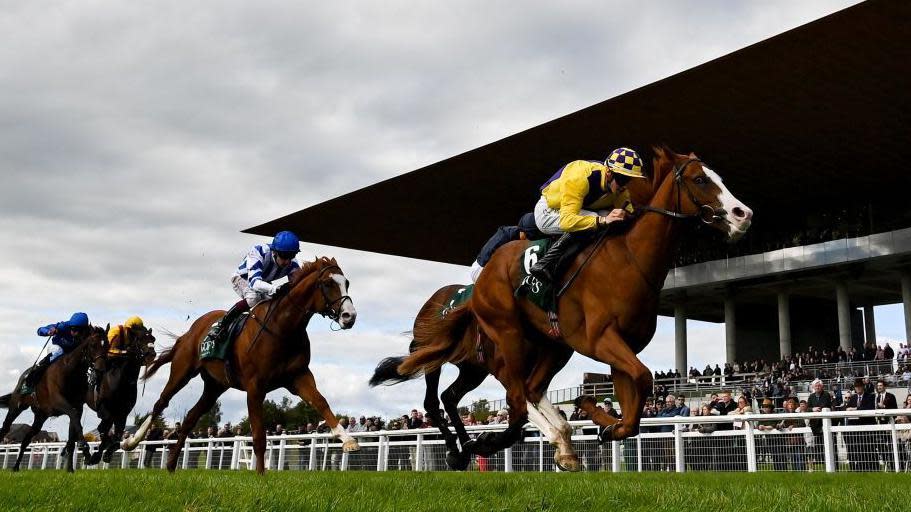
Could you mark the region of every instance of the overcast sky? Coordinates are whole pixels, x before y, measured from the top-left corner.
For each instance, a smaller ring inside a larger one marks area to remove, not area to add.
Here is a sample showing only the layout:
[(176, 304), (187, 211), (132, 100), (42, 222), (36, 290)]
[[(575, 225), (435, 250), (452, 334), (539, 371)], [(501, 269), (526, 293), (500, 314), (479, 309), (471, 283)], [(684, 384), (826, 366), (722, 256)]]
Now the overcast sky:
[[(155, 329), (183, 333), (197, 316), (236, 301), (228, 277), (250, 245), (266, 241), (240, 230), (471, 149), (697, 65), (848, 6), (853, 1), (673, 2), (344, 2), (8, 2), (0, 13), (0, 52), (0, 250), (6, 256), (0, 270), (0, 376), (7, 389), (35, 359), (45, 339), (35, 336), (36, 327), (67, 318), (73, 311), (86, 310), (94, 324), (119, 323), (136, 313)], [(370, 390), (365, 383), (379, 358), (405, 351), (415, 311), (439, 285), (466, 280), (467, 268), (306, 244), (301, 257), (335, 255), (348, 275), (359, 318), (354, 330), (334, 333), (320, 317), (310, 324), (317, 385), (338, 413), (399, 415), (422, 403), (419, 383)], [(724, 361), (722, 325), (690, 322), (690, 364)], [(672, 322), (664, 318), (652, 343), (641, 355), (650, 368), (669, 368), (673, 363)], [(553, 388), (577, 385), (584, 371), (607, 371), (603, 365), (578, 356), (556, 378)], [(898, 308), (880, 308), (877, 329), (882, 338), (901, 338)], [(172, 421), (194, 404), (201, 388), (198, 381), (179, 394), (165, 414)], [(221, 398), (228, 421), (245, 416), (244, 394), (233, 390)], [(166, 370), (151, 380), (136, 410), (148, 411), (167, 377)], [(472, 397), (502, 398), (501, 387), (490, 379)], [(98, 424), (93, 414), (85, 416), (86, 431)], [(49, 425), (62, 431), (63, 420)]]

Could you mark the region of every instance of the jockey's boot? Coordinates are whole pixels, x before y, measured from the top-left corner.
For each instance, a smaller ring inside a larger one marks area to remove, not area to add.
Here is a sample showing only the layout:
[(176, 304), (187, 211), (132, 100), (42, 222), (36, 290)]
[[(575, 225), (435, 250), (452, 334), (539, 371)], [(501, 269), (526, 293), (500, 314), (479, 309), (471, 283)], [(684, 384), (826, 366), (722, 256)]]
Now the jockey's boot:
[(225, 341), (225, 338), (228, 334), (228, 329), (233, 322), (243, 313), (249, 310), (249, 306), (245, 299), (241, 299), (230, 308), (219, 322), (214, 338), (216, 342)]
[(29, 372), (23, 384), (24, 387), (34, 390), (43, 374), (51, 364), (51, 354), (49, 354), (29, 370)]
[[(565, 233), (552, 243), (548, 250), (529, 270), (529, 274), (546, 286), (553, 284), (558, 276), (559, 270), (564, 267), (564, 262), (572, 259), (585, 244), (590, 237), (589, 233), (585, 232)], [(527, 281), (516, 291), (516, 295), (523, 295), (528, 292), (530, 285)]]

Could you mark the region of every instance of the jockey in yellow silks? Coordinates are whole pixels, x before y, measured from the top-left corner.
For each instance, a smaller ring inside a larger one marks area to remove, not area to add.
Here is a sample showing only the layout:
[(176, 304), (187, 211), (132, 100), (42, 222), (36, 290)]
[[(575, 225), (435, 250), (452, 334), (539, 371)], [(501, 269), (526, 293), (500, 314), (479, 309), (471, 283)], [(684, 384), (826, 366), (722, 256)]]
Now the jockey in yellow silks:
[(541, 187), (541, 196), (534, 209), (534, 219), (538, 230), (547, 235), (562, 235), (550, 247), (548, 251), (530, 268), (531, 275), (543, 282), (553, 282), (555, 271), (564, 256), (569, 257), (575, 254), (574, 249), (578, 248), (580, 239), (586, 237), (573, 235), (590, 233), (616, 222), (623, 221), (633, 210), (625, 185), (633, 178), (644, 178), (641, 159), (633, 149), (619, 148), (613, 151), (605, 161), (576, 160), (564, 166)]
[(133, 337), (138, 335), (138, 331), (144, 331), (145, 327), (142, 319), (137, 316), (132, 316), (121, 325), (110, 328), (108, 332), (108, 347), (107, 354), (110, 356), (121, 356), (127, 354), (126, 346), (128, 341)]

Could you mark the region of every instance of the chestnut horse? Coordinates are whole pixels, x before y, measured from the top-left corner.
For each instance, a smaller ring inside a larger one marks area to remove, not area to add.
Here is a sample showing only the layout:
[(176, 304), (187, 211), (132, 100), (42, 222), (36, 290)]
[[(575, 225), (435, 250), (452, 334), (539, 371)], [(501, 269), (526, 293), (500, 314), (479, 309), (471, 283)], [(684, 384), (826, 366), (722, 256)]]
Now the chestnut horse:
[[(611, 366), (613, 378), (623, 417), (619, 422), (594, 406), (594, 400), (587, 396), (578, 401), (595, 423), (607, 427), (606, 438), (618, 440), (637, 435), (644, 403), (652, 387), (651, 373), (636, 356), (650, 341), (655, 332), (660, 291), (682, 238), (691, 223), (686, 219), (699, 219), (726, 234), (730, 241), (737, 241), (751, 224), (752, 211), (730, 193), (719, 176), (694, 155), (679, 155), (665, 147), (655, 147), (651, 186), (633, 179), (629, 188), (634, 197), (651, 196), (647, 205), (637, 207), (641, 214), (625, 233), (604, 239), (589, 251), (583, 251), (567, 269), (567, 274), (578, 272), (578, 280), (559, 297), (558, 316), (562, 337), (553, 340), (547, 315), (528, 301), (515, 297), (513, 293), (521, 273), (520, 255), (526, 250), (526, 243), (512, 242), (499, 249), (480, 275), (471, 298), (464, 307), (472, 312), (484, 333), (493, 341), (504, 362), (502, 373), (510, 411), (510, 423), (505, 432), (481, 437), (470, 446), (473, 453), (488, 455), (511, 445), (519, 438), (528, 413), (527, 402), (535, 397), (527, 387), (527, 378), (533, 371), (527, 355), (534, 347), (530, 334), (551, 338), (550, 343), (565, 344), (577, 352)], [(397, 369), (402, 374), (412, 373), (423, 363), (420, 358), (408, 358)]]
[[(423, 371), (426, 387), (424, 405), (426, 415), (443, 435), (447, 448), (447, 463), (451, 469), (465, 470), (470, 462), (471, 454), (466, 448), (471, 442), (458, 411), (458, 404), (467, 393), (475, 389), (490, 375), (502, 381), (504, 362), (495, 345), (483, 334), (467, 309), (461, 307), (441, 316), (443, 305), (464, 285), (449, 285), (441, 288), (430, 297), (417, 315), (412, 333), (411, 357), (421, 357), (423, 362), (412, 367), (421, 370), (408, 375), (399, 374), (397, 369), (408, 356), (386, 358), (378, 365), (370, 382), (370, 386), (399, 383), (416, 377)], [(554, 375), (565, 366), (574, 351), (565, 345), (551, 344), (542, 339), (526, 356), (531, 362), (530, 367), (534, 368), (526, 383), (530, 399), (537, 403), (547, 400), (544, 395)], [(561, 442), (569, 436), (569, 426), (549, 403), (539, 415), (531, 414), (530, 419), (556, 448), (554, 458), (559, 467), (570, 470), (578, 469), (579, 461), (570, 442)], [(445, 363), (455, 364), (459, 371), (457, 378), (440, 396), (438, 391), (441, 372), (441, 366)], [(454, 437), (440, 409), (440, 398), (456, 432)], [(566, 431), (565, 436), (556, 434), (557, 431)]]
[(343, 450), (347, 452), (359, 450), (358, 443), (340, 427), (326, 400), (318, 390), (309, 366), (311, 354), (306, 328), (313, 314), (321, 314), (338, 322), (341, 328), (348, 329), (354, 325), (356, 313), (352, 300), (347, 294), (348, 282), (335, 259), (322, 257), (303, 265), (276, 296), (253, 307), (250, 318), (231, 346), (227, 360), (199, 360), (200, 345), (212, 325), (224, 315), (225, 311), (212, 311), (195, 320), (188, 332), (178, 338), (173, 347), (161, 353), (147, 371), (143, 379), (148, 379), (162, 366), (171, 362), (170, 376), (151, 413), (132, 439), (123, 443), (124, 449), (131, 450), (144, 438), (153, 419), (162, 413), (173, 396), (199, 373), (204, 381), (203, 395), (186, 415), (179, 431), (176, 445), (169, 450), (168, 471), (174, 471), (186, 438), (201, 417), (229, 387), (246, 391), (257, 471), (261, 474), (265, 471), (264, 460), (266, 437), (263, 421), (263, 403), (267, 392), (283, 387), (310, 403), (322, 416), (334, 435), (343, 440)]
[(21, 379), (13, 393), (0, 397), (0, 407), (5, 407), (9, 409), (0, 431), (0, 440), (8, 433), (13, 421), (26, 409), (31, 407), (34, 417), (33, 423), (21, 443), (19, 455), (12, 470), (18, 471), (27, 447), (49, 417), (64, 415), (69, 416), (69, 430), (67, 442), (63, 454), (65, 458), (65, 467), (68, 472), (74, 472), (73, 458), (77, 441), (83, 441), (83, 434), (81, 420), (86, 394), (89, 388), (87, 373), (95, 358), (101, 354), (105, 330), (99, 327), (90, 327), (90, 330), (76, 347), (68, 353), (58, 358), (42, 375), (33, 394), (20, 395)]
[(151, 365), (155, 358), (155, 339), (151, 329), (131, 329), (131, 335), (126, 337), (122, 355), (104, 354), (104, 371), (98, 391), (90, 388), (86, 395), (86, 404), (96, 412), (101, 421), (98, 427), (101, 439), (100, 446), (94, 454), (87, 455), (86, 463), (90, 465), (98, 464), (102, 459), (107, 464), (118, 447), (124, 431), (127, 419), (137, 400), (137, 385), (141, 367)]

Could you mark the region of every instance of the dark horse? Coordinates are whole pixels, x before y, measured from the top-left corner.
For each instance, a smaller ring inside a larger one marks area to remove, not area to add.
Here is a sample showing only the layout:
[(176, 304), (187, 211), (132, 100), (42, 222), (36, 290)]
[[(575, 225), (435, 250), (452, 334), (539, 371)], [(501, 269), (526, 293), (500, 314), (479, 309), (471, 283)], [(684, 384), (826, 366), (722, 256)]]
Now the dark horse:
[[(594, 406), (594, 400), (587, 396), (577, 401), (597, 424), (607, 427), (606, 437), (618, 440), (637, 434), (644, 403), (652, 387), (651, 373), (636, 356), (650, 341), (655, 331), (660, 290), (690, 220), (699, 220), (723, 232), (732, 241), (739, 239), (751, 224), (752, 211), (732, 195), (723, 184), (719, 176), (694, 155), (679, 155), (665, 147), (655, 147), (652, 180), (633, 180), (630, 184), (631, 195), (650, 198), (646, 204), (637, 207), (641, 214), (625, 233), (601, 239), (590, 249), (579, 254), (567, 270), (568, 275), (578, 271), (578, 279), (559, 299), (558, 316), (562, 334), (555, 339), (548, 314), (513, 293), (520, 277), (520, 256), (526, 249), (526, 243), (512, 242), (497, 250), (477, 281), (473, 295), (466, 305), (452, 311), (437, 329), (451, 330), (457, 317), (470, 313), (486, 336), (492, 340), (504, 363), (501, 373), (510, 409), (510, 423), (505, 432), (481, 437), (469, 447), (474, 454), (489, 455), (518, 441), (527, 416), (539, 413), (547, 414), (545, 404), (532, 402), (538, 394), (526, 385), (538, 361), (528, 356), (541, 338), (553, 345), (565, 345), (582, 354), (611, 366), (614, 383), (623, 414), (619, 422)], [(426, 350), (417, 350), (402, 362), (396, 372), (404, 375), (419, 374), (428, 363)]]
[[(458, 411), (458, 404), (467, 393), (475, 389), (491, 374), (500, 381), (503, 374), (504, 362), (495, 344), (480, 331), (477, 324), (467, 310), (455, 310), (449, 318), (441, 314), (444, 304), (464, 285), (449, 285), (441, 288), (430, 297), (417, 315), (412, 333), (411, 353), (421, 351), (420, 357), (425, 361), (421, 366), (426, 386), (424, 405), (426, 415), (442, 433), (448, 450), (447, 463), (451, 469), (466, 470), (472, 454), (466, 449), (471, 442)], [(531, 391), (529, 399), (537, 403), (547, 398), (543, 396), (555, 374), (565, 366), (574, 351), (563, 345), (541, 342), (526, 356), (538, 362), (525, 383)], [(555, 424), (555, 419), (560, 417), (550, 404), (546, 409), (542, 407), (542, 415), (531, 414), (529, 419), (544, 433), (555, 447), (554, 459), (558, 466), (567, 470), (578, 470), (579, 462), (571, 444), (562, 442), (564, 436), (555, 436), (553, 426), (568, 433), (569, 425), (561, 419)], [(414, 378), (419, 374), (401, 375), (397, 370), (407, 356), (386, 358), (378, 364), (369, 385), (394, 384)], [(443, 363), (455, 364), (459, 372), (454, 382), (440, 395), (438, 390)], [(451, 433), (447, 420), (440, 412), (440, 400), (456, 432), (455, 436)]]
[(77, 441), (81, 441), (83, 436), (81, 420), (86, 394), (89, 389), (87, 374), (95, 358), (100, 355), (105, 334), (105, 329), (98, 327), (92, 327), (75, 348), (55, 361), (44, 373), (36, 386), (34, 394), (20, 395), (21, 379), (13, 393), (0, 397), (0, 407), (5, 407), (9, 409), (0, 431), (0, 440), (8, 433), (13, 421), (30, 406), (35, 418), (21, 445), (19, 455), (12, 469), (18, 471), (27, 447), (49, 417), (64, 415), (69, 417), (69, 433), (64, 453), (66, 460), (66, 471), (74, 472), (73, 457)]
[(201, 375), (204, 383), (203, 394), (182, 422), (176, 445), (169, 452), (167, 467), (170, 472), (176, 469), (178, 457), (187, 437), (201, 416), (214, 405), (218, 397), (231, 387), (247, 392), (247, 404), (252, 432), (257, 471), (263, 474), (266, 437), (263, 421), (263, 403), (267, 392), (283, 387), (310, 403), (322, 416), (334, 435), (343, 440), (343, 449), (347, 452), (359, 450), (358, 443), (340, 427), (336, 418), (322, 394), (317, 390), (313, 374), (309, 368), (311, 353), (306, 328), (313, 314), (321, 314), (338, 322), (341, 328), (348, 329), (354, 325), (356, 313), (352, 300), (347, 294), (348, 282), (335, 259), (322, 257), (303, 265), (273, 299), (259, 304), (252, 309), (250, 318), (230, 349), (227, 362), (219, 360), (199, 360), (200, 344), (213, 324), (224, 315), (225, 311), (212, 311), (196, 320), (188, 332), (178, 338), (174, 346), (160, 354), (146, 372), (144, 379), (149, 379), (162, 365), (172, 364), (169, 379), (151, 413), (133, 438), (123, 444), (124, 449), (131, 450), (144, 438), (153, 419), (162, 413), (173, 396), (197, 375)]
[(126, 339), (123, 348), (126, 353), (116, 355), (106, 354), (104, 358), (105, 368), (99, 389), (89, 389), (86, 395), (86, 404), (96, 412), (101, 421), (98, 427), (101, 439), (101, 443), (97, 451), (86, 459), (89, 465), (97, 464), (102, 460), (109, 463), (123, 435), (127, 419), (136, 402), (139, 373), (142, 367), (152, 364), (155, 358), (155, 339), (151, 329), (134, 328)]

